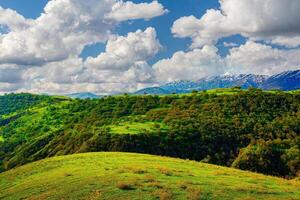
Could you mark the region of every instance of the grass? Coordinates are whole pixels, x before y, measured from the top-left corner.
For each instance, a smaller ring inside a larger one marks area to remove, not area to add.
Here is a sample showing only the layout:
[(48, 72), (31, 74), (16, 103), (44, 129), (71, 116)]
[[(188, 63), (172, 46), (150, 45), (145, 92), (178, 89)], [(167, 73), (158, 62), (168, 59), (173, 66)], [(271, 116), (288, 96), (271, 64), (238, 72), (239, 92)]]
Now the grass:
[(110, 128), (110, 132), (116, 134), (138, 134), (146, 131), (151, 132), (159, 131), (157, 130), (160, 129), (161, 131), (165, 131), (167, 130), (167, 126), (162, 123), (154, 122), (133, 122), (127, 121), (129, 122), (124, 122), (117, 124), (119, 125), (115, 125), (107, 126)]
[(56, 157), (29, 164), (0, 174), (0, 199), (8, 200), (27, 199), (48, 199), (52, 200), (61, 199), (103, 199), (112, 200), (119, 199), (126, 200), (143, 199), (147, 200), (158, 199), (164, 200), (173, 199), (249, 199), (300, 199), (300, 180), (286, 180), (274, 177), (227, 168), (191, 161), (147, 155), (122, 153), (88, 153), (66, 156)]

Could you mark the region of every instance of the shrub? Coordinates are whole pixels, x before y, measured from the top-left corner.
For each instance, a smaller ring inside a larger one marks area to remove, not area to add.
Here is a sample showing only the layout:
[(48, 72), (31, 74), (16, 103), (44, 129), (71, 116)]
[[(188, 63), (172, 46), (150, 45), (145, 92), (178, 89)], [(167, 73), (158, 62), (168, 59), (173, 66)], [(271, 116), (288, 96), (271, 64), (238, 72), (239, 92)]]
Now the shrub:
[(159, 171), (163, 174), (167, 176), (172, 176), (173, 175), (172, 171), (166, 168), (159, 168)]
[(154, 194), (161, 200), (170, 200), (174, 199), (171, 197), (173, 196), (171, 192), (169, 190), (163, 189), (161, 189), (154, 192)]
[(117, 184), (117, 188), (121, 189), (122, 190), (133, 190), (134, 189), (134, 185), (131, 183), (120, 182)]

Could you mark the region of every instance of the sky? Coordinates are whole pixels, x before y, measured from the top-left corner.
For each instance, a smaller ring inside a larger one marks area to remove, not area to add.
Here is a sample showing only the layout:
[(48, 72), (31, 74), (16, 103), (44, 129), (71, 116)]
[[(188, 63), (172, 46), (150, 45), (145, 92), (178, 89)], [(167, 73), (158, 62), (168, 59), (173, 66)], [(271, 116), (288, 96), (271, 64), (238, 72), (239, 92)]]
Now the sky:
[(174, 81), (183, 80), (197, 80), (202, 78), (221, 75), (248, 74), (261, 74), (270, 76), (284, 71), (300, 69), (300, 0), (294, 0), (219, 0), (161, 0), (157, 1), (145, 0), (133, 0), (129, 1), (111, 0), (0, 0), (0, 93), (17, 92), (23, 92), (57, 94), (66, 94), (80, 92), (92, 92), (98, 94), (109, 94), (131, 92), (147, 87), (155, 86)]

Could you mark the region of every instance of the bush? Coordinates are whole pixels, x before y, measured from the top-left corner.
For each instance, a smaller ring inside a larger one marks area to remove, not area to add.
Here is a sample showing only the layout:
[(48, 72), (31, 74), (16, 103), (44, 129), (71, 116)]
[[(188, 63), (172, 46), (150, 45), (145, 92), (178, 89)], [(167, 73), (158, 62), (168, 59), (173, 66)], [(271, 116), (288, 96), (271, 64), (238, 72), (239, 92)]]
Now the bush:
[(133, 190), (134, 189), (134, 185), (130, 183), (120, 182), (117, 184), (117, 188), (121, 189), (122, 190)]

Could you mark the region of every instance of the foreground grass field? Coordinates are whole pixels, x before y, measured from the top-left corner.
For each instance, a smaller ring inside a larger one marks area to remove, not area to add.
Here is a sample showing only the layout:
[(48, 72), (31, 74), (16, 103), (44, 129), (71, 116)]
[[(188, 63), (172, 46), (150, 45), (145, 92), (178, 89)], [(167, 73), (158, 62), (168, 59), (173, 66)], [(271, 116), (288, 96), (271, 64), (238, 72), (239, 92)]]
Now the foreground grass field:
[(300, 181), (296, 180), (290, 181), (278, 178), (227, 168), (220, 167), (212, 165), (177, 159), (146, 155), (122, 153), (89, 153), (68, 156), (56, 157), (29, 164), (0, 174), (0, 199), (10, 199), (12, 200), (23, 199), (112, 199), (110, 200), (120, 199), (124, 200), (129, 199), (159, 199), (163, 200), (172, 199), (286, 199), (300, 199)]

